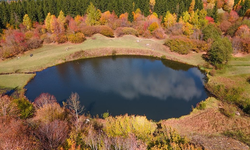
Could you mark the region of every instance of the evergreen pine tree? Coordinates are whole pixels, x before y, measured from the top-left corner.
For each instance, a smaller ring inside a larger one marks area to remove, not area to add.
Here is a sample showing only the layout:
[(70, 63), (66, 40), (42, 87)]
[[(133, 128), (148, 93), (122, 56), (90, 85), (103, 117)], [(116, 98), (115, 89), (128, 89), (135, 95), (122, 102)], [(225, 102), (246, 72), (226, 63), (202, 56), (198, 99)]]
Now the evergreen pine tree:
[(215, 3), (215, 5), (212, 11), (212, 16), (211, 16), (217, 24), (218, 20), (218, 10), (217, 3)]

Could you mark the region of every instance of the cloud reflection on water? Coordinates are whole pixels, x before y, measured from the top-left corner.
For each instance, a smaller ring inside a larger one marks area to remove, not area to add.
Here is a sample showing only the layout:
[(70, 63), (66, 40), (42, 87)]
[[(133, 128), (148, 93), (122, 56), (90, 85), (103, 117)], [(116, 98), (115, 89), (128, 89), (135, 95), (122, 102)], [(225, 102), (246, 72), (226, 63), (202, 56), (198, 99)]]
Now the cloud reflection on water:
[[(168, 97), (183, 99), (186, 101), (192, 100), (194, 98), (199, 98), (202, 94), (202, 90), (197, 87), (193, 76), (195, 76), (201, 81), (202, 81), (203, 76), (197, 68), (192, 68), (188, 70), (191, 75), (184, 71), (175, 71), (169, 68), (160, 69), (158, 68), (144, 69), (142, 72), (141, 68), (146, 67), (152, 67), (154, 66), (149, 64), (153, 62), (141, 62), (132, 61), (129, 59), (116, 59), (118, 60), (106, 59), (105, 63), (101, 63), (95, 62), (90, 61), (81, 65), (81, 73), (83, 78), (85, 78), (84, 82), (92, 88), (94, 88), (103, 92), (113, 92), (122, 96), (127, 99), (132, 100), (142, 95), (155, 97), (162, 100), (167, 100)], [(162, 63), (159, 61), (155, 61), (152, 63)]]

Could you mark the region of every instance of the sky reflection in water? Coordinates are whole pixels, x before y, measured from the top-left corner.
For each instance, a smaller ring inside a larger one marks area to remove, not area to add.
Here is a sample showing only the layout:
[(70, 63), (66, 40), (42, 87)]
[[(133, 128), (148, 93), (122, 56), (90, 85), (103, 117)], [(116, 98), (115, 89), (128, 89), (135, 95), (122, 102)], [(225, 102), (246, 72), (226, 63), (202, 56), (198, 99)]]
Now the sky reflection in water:
[(75, 61), (52, 67), (38, 73), (36, 77), (25, 87), (29, 89), (25, 95), (32, 100), (44, 91), (55, 95), (59, 102), (64, 101), (68, 98), (71, 92), (77, 92), (80, 96), (83, 105), (85, 105), (85, 111), (93, 115), (100, 114), (108, 110), (113, 115), (126, 114), (124, 113), (133, 114), (146, 115), (148, 118), (156, 120), (165, 119), (171, 117), (177, 117), (189, 113), (192, 105), (195, 106), (199, 101), (204, 100), (207, 96), (203, 86), (203, 80), (204, 76), (197, 68), (170, 61), (153, 60), (145, 58), (119, 57), (113, 59), (109, 57), (107, 58), (101, 58)]

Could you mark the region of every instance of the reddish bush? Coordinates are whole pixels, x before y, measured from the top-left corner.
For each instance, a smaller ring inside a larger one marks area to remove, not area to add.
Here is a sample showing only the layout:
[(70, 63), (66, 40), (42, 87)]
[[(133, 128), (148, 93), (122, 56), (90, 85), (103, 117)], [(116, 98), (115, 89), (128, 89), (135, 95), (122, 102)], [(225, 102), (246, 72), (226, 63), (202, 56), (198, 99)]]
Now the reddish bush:
[(206, 18), (204, 19), (208, 20), (209, 23), (214, 23), (214, 19), (212, 17), (206, 16)]
[(32, 134), (31, 130), (24, 121), (20, 120), (12, 119), (8, 119), (0, 118), (0, 149), (9, 150), (24, 149), (29, 150), (38, 149), (42, 149), (39, 146), (40, 143), (35, 138)]
[(241, 25), (237, 30), (235, 33), (235, 36), (246, 37), (250, 36), (250, 30), (248, 26), (246, 25)]
[(159, 29), (159, 28), (155, 30), (152, 32), (152, 35), (158, 39), (164, 39), (165, 38), (165, 34), (163, 29)]
[(67, 36), (64, 34), (58, 34), (56, 37), (56, 41), (59, 45), (60, 44), (67, 42)]
[(76, 21), (72, 18), (69, 20), (69, 28), (68, 28), (70, 32), (73, 32), (74, 33), (78, 31), (78, 29)]
[(75, 34), (69, 34), (67, 35), (68, 41), (70, 41), (72, 43), (81, 43), (86, 39), (83, 33), (77, 33)]
[(40, 38), (43, 42), (43, 43), (48, 44), (52, 42), (51, 38), (47, 36), (49, 35), (45, 34), (42, 34)]
[(11, 57), (18, 54), (23, 52), (27, 50), (27, 45), (24, 33), (19, 31), (20, 30), (15, 30), (9, 29), (4, 32), (4, 40), (1, 41), (1, 45), (5, 52), (3, 52), (1, 57), (6, 58)]
[(112, 29), (107, 26), (97, 26), (96, 28), (97, 32), (105, 36), (110, 37), (114, 37), (114, 33)]
[(58, 147), (59, 146), (64, 143), (68, 135), (69, 129), (67, 122), (63, 121), (55, 120), (55, 121), (48, 123), (42, 123), (38, 128), (35, 133), (36, 136), (42, 144), (41, 144), (44, 149), (57, 149)]
[(27, 48), (30, 49), (34, 49), (38, 48), (42, 46), (42, 40), (41, 40), (37, 38), (32, 38), (28, 40), (27, 43)]
[(176, 24), (168, 28), (167, 33), (170, 34), (175, 35), (179, 35), (183, 34), (183, 32), (182, 27), (183, 29), (183, 24), (179, 23), (176, 23)]
[(241, 52), (243, 50), (242, 39), (240, 37), (236, 36), (232, 38), (232, 43), (233, 51), (234, 53)]
[(85, 27), (81, 27), (80, 30), (85, 36), (90, 37), (95, 34), (97, 33), (96, 30), (97, 29), (93, 26), (83, 26)]
[(220, 27), (221, 31), (226, 32), (229, 28), (231, 26), (231, 22), (227, 21), (228, 20), (223, 20), (220, 24), (219, 29)]
[(151, 38), (152, 36), (152, 35), (149, 30), (146, 30), (143, 34), (142, 36), (146, 38)]
[(242, 39), (243, 51), (247, 53), (250, 53), (250, 37), (249, 37)]
[(237, 12), (233, 10), (230, 11), (230, 12), (228, 21), (233, 22), (234, 22), (239, 19), (239, 16)]
[(123, 36), (124, 35), (130, 35), (139, 36), (139, 35), (136, 29), (129, 27), (122, 27), (124, 28), (120, 27), (118, 28), (117, 28), (116, 32), (116, 36), (119, 37)]

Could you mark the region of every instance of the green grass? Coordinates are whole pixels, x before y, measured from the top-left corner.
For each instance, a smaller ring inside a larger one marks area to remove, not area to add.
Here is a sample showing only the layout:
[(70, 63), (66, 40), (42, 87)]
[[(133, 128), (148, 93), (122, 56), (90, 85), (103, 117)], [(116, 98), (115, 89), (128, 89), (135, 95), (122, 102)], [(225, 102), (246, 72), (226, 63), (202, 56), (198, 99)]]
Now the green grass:
[(247, 56), (239, 57), (234, 57), (230, 60), (228, 64), (224, 69), (216, 71), (216, 75), (212, 77), (211, 75), (209, 78), (209, 83), (222, 84), (229, 87), (240, 87), (244, 89), (244, 92), (243, 97), (246, 98), (250, 98), (250, 85), (247, 81), (247, 78), (250, 77), (250, 55), (245, 55)]
[[(94, 49), (103, 48), (115, 48), (142, 49), (149, 50), (149, 49), (160, 52), (163, 55), (175, 58), (183, 62), (188, 64), (197, 65), (204, 62), (200, 56), (200, 54), (196, 54), (192, 59), (177, 55), (173, 56), (173, 55), (166, 52), (163, 44), (164, 40), (144, 39), (139, 38), (132, 36), (126, 36), (119, 38), (108, 38), (97, 34), (87, 40), (81, 44), (70, 44), (70, 43), (59, 45), (45, 45), (41, 48), (34, 50), (28, 52), (22, 55), (18, 59), (17, 57), (4, 61), (0, 63), (0, 73), (26, 72), (38, 71), (51, 66), (64, 62), (66, 57), (71, 54), (78, 51), (83, 50), (88, 50), (90, 51)], [(33, 54), (33, 57), (30, 57), (30, 54)], [(68, 51), (66, 49), (69, 47)]]
[[(115, 39), (109, 38), (104, 37), (100, 35), (96, 35), (81, 44), (70, 44), (70, 43), (59, 45), (45, 45), (41, 48), (31, 51), (28, 52), (22, 55), (21, 55), (19, 59), (16, 57), (9, 60), (4, 61), (0, 63), (0, 73), (26, 72), (42, 70), (42, 69), (61, 63), (66, 57), (67, 56), (77, 51), (84, 50), (88, 50), (100, 48), (114, 47), (115, 48), (128, 48), (147, 49), (151, 49), (145, 44), (143, 44), (139, 42), (137, 42), (137, 38), (132, 36), (127, 36), (120, 38)], [(143, 40), (143, 42), (146, 42), (150, 44), (155, 44), (155, 40)], [(30, 54), (33, 54), (33, 57), (30, 57)], [(69, 47), (68, 51), (66, 49)]]
[[(169, 58), (189, 64), (194, 65), (203, 64), (204, 60), (201, 58), (201, 54), (192, 54), (189, 56), (185, 55), (181, 55), (168, 51), (166, 47), (163, 44), (165, 40), (147, 39), (139, 38), (134, 36), (128, 35), (118, 38), (108, 38), (103, 36), (99, 34), (97, 34), (80, 44), (74, 44), (68, 43), (59, 45), (57, 44), (53, 44), (45, 45), (41, 48), (29, 51), (16, 57), (0, 62), (0, 73), (13, 73), (34, 72), (42, 70), (48, 67), (56, 65), (65, 62), (67, 57), (71, 54), (81, 50), (89, 51), (102, 48), (117, 48), (118, 51), (120, 47), (121, 48), (133, 49), (150, 50), (155, 51)], [(23, 87), (29, 79), (34, 76), (28, 75), (20, 75), (16, 74), (17, 79), (12, 80), (13, 76), (6, 75), (1, 77), (1, 79), (6, 79), (5, 81), (1, 80), (0, 82), (0, 86), (5, 87), (10, 87), (12, 88), (18, 86)], [(32, 58), (29, 54), (33, 54)]]
[(0, 75), (0, 88), (12, 89), (17, 87), (18, 89), (22, 89), (29, 81), (31, 79), (36, 75), (34, 74), (11, 74), (9, 75)]

